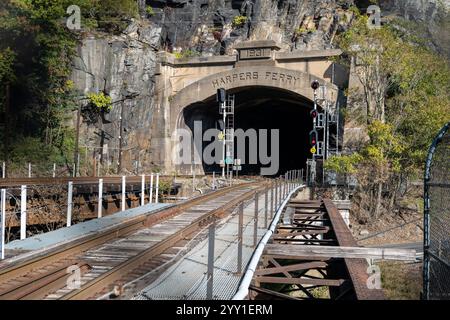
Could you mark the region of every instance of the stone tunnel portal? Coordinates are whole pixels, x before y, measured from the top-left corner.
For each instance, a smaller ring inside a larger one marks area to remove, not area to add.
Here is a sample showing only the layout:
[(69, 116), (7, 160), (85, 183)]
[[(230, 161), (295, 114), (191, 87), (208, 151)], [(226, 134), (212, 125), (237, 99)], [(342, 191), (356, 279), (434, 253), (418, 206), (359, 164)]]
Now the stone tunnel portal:
[[(312, 122), (309, 113), (313, 106), (313, 102), (306, 98), (294, 92), (273, 87), (259, 86), (248, 86), (230, 89), (226, 93), (235, 95), (235, 106), (234, 125), (236, 136), (243, 133), (251, 134), (252, 129), (256, 130), (258, 142), (245, 137), (245, 160), (241, 157), (242, 153), (238, 153), (238, 144), (243, 142), (235, 136), (235, 158), (241, 158), (242, 164), (242, 170), (238, 175), (259, 175), (262, 168), (268, 168), (272, 165), (266, 163), (268, 158), (274, 166), (276, 160), (279, 164), (277, 170), (267, 175), (274, 176), (281, 174), (291, 169), (300, 169), (306, 167), (306, 161), (309, 156), (309, 149), (308, 134), (312, 127)], [(202, 135), (206, 130), (213, 128), (221, 130), (223, 125), (222, 116), (219, 112), (219, 106), (214, 95), (202, 101), (194, 103), (183, 109), (184, 125), (194, 133), (195, 127), (195, 122), (201, 122)], [(205, 173), (218, 172), (222, 170), (219, 164), (209, 164), (202, 161), (202, 169)], [(271, 141), (277, 141), (275, 129), (279, 130), (279, 153)], [(266, 140), (268, 152), (261, 150), (261, 145)], [(203, 141), (202, 146), (202, 152), (211, 142)], [(261, 135), (260, 129), (267, 129), (267, 135)], [(269, 156), (265, 159), (260, 157), (261, 153)], [(217, 156), (222, 157), (222, 152)], [(254, 150), (258, 150), (256, 156)]]

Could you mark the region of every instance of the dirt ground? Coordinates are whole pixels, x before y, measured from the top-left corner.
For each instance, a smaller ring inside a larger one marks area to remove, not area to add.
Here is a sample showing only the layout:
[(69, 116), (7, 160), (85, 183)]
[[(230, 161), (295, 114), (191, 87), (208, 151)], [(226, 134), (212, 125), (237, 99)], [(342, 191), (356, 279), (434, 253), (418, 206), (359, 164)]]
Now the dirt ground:
[[(351, 219), (351, 228), (355, 239), (370, 238), (357, 242), (361, 245), (366, 246), (380, 246), (388, 244), (419, 243), (423, 242), (423, 215), (417, 212), (406, 215), (402, 217), (386, 215), (375, 221), (362, 225), (353, 219)], [(420, 299), (420, 293), (422, 289), (422, 262), (410, 263), (391, 261), (383, 261), (375, 263), (380, 267), (381, 274), (382, 288), (387, 299), (398, 300), (416, 300)]]
[(396, 216), (385, 215), (377, 220), (361, 225), (350, 216), (352, 232), (356, 240), (362, 239), (367, 237), (371, 237), (364, 240), (360, 240), (359, 244), (366, 246), (371, 245), (408, 243), (419, 242), (423, 241), (423, 218), (422, 214), (417, 213), (413, 214), (409, 214), (402, 217)]

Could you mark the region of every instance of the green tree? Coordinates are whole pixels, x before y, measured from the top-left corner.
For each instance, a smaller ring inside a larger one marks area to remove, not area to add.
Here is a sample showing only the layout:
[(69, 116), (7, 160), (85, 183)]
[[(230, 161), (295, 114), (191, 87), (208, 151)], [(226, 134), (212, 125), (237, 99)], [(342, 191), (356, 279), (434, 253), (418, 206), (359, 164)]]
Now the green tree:
[[(345, 156), (330, 159), (326, 165), (331, 170), (338, 172), (342, 170), (355, 172), (358, 178), (360, 190), (359, 194), (363, 207), (374, 217), (379, 215), (383, 206), (390, 210), (394, 204), (401, 182), (415, 176), (423, 169), (426, 153), (434, 135), (444, 123), (450, 120), (450, 68), (447, 60), (426, 48), (410, 30), (398, 27), (395, 21), (376, 29), (368, 28), (367, 18), (356, 12), (355, 17), (349, 29), (338, 37), (337, 42), (344, 52), (342, 61), (353, 67), (362, 87), (362, 100), (368, 111), (367, 116), (368, 142), (358, 153), (359, 157)], [(357, 162), (349, 161), (356, 158)]]
[[(9, 127), (14, 129), (14, 135), (0, 131), (1, 136), (9, 135), (11, 142), (6, 152), (16, 160), (21, 156), (31, 158), (23, 148), (24, 141), (29, 141), (40, 150), (47, 150), (50, 158), (44, 157), (42, 152), (36, 153), (44, 163), (51, 158), (68, 164), (72, 162), (74, 144), (73, 129), (68, 125), (72, 112), (76, 107), (75, 93), (73, 83), (69, 80), (72, 70), (72, 61), (82, 33), (69, 30), (65, 25), (66, 9), (71, 5), (78, 5), (81, 9), (83, 31), (98, 31), (93, 29), (98, 27), (109, 32), (120, 32), (137, 13), (137, 5), (135, 0), (2, 0), (0, 4), (0, 103), (4, 106), (4, 91), (7, 82), (11, 84), (11, 106), (8, 118)], [(0, 145), (0, 151), (5, 149)]]

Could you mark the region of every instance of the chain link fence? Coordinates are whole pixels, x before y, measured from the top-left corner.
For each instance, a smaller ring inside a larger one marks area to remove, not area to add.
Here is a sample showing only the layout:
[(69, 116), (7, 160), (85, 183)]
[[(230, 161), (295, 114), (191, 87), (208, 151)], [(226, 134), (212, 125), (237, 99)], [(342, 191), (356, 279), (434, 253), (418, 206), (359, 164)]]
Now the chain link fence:
[(428, 154), (425, 171), (424, 188), (424, 225), (425, 229), (424, 238), (424, 298), (428, 300), (445, 299), (450, 299), (450, 141), (449, 122), (441, 130), (433, 142)]

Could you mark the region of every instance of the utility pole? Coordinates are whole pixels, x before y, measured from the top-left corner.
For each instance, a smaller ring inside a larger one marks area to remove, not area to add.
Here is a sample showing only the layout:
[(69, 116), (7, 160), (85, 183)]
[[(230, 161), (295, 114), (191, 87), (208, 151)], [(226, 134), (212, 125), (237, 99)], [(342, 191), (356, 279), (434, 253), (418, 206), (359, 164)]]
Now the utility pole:
[(226, 140), (225, 133), (226, 117), (227, 115), (225, 103), (226, 97), (226, 92), (224, 88), (218, 88), (216, 96), (216, 100), (219, 104), (219, 113), (221, 113), (223, 117), (222, 118), (223, 122), (222, 141), (223, 141), (222, 148), (223, 155), (222, 160), (222, 176), (223, 180), (225, 177), (225, 173), (226, 147)]
[(105, 136), (104, 125), (102, 120), (101, 122), (101, 126), (100, 143), (100, 149), (101, 147), (99, 163), (102, 164), (103, 164), (104, 156), (104, 150)]
[(315, 179), (315, 172), (316, 164), (315, 157), (316, 159), (316, 154), (318, 151), (318, 146), (319, 146), (317, 130), (318, 122), (317, 98), (317, 89), (318, 89), (320, 85), (318, 81), (314, 80), (311, 85), (311, 87), (314, 91), (314, 108), (311, 114), (313, 117), (313, 131), (310, 132), (310, 141), (312, 138), (312, 136), (315, 136), (315, 141), (312, 141), (313, 146), (311, 150), (312, 155), (310, 172), (311, 176), (310, 182), (314, 185)]
[(75, 140), (74, 159), (74, 163), (76, 163), (75, 173), (74, 176), (76, 177), (79, 170), (79, 137), (80, 127), (81, 109), (81, 105), (82, 104), (78, 103), (77, 115), (76, 126), (76, 136)]
[[(4, 128), (5, 140), (4, 150), (6, 166), (9, 162), (9, 146), (10, 138), (9, 119), (10, 99), (10, 85), (8, 82), (5, 87), (5, 124)], [(7, 177), (7, 173), (5, 173), (5, 177)]]
[(120, 121), (119, 128), (119, 133), (118, 140), (119, 138), (118, 155), (118, 168), (117, 173), (120, 173), (122, 169), (122, 145), (123, 123), (123, 119), (124, 105), (123, 107), (124, 102), (122, 100), (121, 105), (121, 109), (119, 121)]

